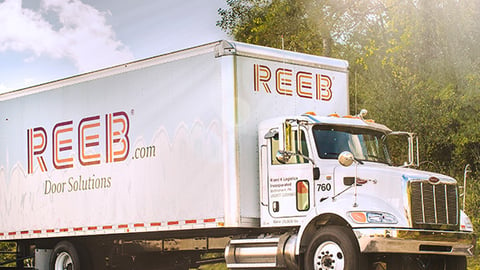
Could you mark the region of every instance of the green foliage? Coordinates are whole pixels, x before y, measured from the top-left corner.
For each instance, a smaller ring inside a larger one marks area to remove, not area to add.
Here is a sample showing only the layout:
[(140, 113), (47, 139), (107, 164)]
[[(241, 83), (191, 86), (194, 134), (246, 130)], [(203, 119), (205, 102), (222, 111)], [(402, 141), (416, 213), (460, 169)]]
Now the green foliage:
[[(16, 244), (13, 242), (0, 242), (0, 250), (2, 253), (0, 253), (0, 263), (6, 262), (15, 259), (15, 255), (13, 254), (3, 253), (5, 252), (15, 252), (16, 250)], [(0, 265), (0, 267), (7, 266), (15, 266), (15, 263), (10, 263), (12, 264), (4, 265)]]
[(225, 264), (223, 263), (218, 263), (220, 264), (215, 264), (202, 266), (198, 269), (202, 270), (226, 270), (227, 268)]
[(304, 16), (305, 12), (305, 7), (299, 2), (294, 0), (274, 1), (272, 2), (264, 0), (227, 0), (230, 9), (220, 9), (219, 13), (222, 17), (221, 21), (217, 22), (217, 25), (234, 37), (237, 40), (260, 45), (266, 45), (278, 48), (283, 48), (294, 51), (317, 53), (321, 52), (321, 37), (317, 32), (311, 31), (313, 24)]
[(314, 54), (322, 54), (328, 56), (337, 56), (344, 53), (343, 47), (351, 41), (354, 31), (364, 31), (376, 16), (375, 10), (379, 7), (369, 0), (337, 0), (333, 1), (325, 0), (280, 0), (276, 1), (262, 0), (227, 0), (228, 9), (218, 9), (222, 19), (216, 24), (237, 40), (249, 43)]
[[(451, 17), (459, 13), (473, 14), (468, 9), (472, 7), (464, 1), (442, 1), (424, 0), (422, 1), (394, 1), (386, 4), (383, 28), (381, 35), (374, 35), (367, 39), (362, 34), (362, 39), (368, 41), (363, 47), (356, 59), (349, 59), (358, 78), (358, 98), (360, 105), (371, 109), (377, 119), (396, 129), (406, 129), (418, 133), (422, 141), (421, 156), (435, 166), (429, 168), (458, 177), (465, 163), (478, 164), (478, 141), (480, 130), (472, 116), (471, 111), (477, 111), (479, 107), (471, 103), (472, 99), (478, 99), (478, 75), (478, 50), (471, 50), (479, 36), (472, 34), (476, 26), (452, 23)], [(461, 16), (463, 21), (473, 23), (471, 18)]]

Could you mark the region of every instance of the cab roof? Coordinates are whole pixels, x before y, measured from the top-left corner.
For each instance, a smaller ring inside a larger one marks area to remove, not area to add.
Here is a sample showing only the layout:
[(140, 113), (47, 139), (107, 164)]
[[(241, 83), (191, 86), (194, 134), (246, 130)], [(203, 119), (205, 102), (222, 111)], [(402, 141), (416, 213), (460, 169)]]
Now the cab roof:
[(393, 131), (384, 125), (376, 123), (372, 120), (368, 119), (364, 119), (359, 116), (349, 116), (351, 115), (341, 117), (335, 114), (327, 116), (318, 116), (314, 115), (307, 113), (301, 116), (307, 118), (310, 123), (315, 124), (337, 125), (342, 126), (348, 126), (371, 129), (386, 133), (390, 133)]

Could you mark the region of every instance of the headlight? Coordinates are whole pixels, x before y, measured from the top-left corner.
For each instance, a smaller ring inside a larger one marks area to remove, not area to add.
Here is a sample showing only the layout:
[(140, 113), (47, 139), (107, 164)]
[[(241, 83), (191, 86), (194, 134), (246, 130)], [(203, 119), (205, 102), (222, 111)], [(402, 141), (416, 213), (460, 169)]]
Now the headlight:
[(398, 223), (398, 221), (395, 216), (389, 213), (383, 212), (378, 212), (360, 211), (356, 211), (354, 212), (348, 212), (349, 217), (356, 223), (363, 224), (371, 223), (376, 224), (394, 224)]

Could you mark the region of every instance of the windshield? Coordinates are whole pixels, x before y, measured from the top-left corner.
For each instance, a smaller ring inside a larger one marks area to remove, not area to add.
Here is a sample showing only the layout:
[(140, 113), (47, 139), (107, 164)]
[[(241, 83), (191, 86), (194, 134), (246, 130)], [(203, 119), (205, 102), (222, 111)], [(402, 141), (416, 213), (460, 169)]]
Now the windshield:
[(369, 129), (339, 126), (317, 125), (313, 127), (313, 133), (319, 157), (323, 159), (337, 159), (339, 154), (344, 151), (348, 151), (352, 153), (357, 160), (378, 162), (391, 164), (384, 138), (385, 134), (381, 132)]

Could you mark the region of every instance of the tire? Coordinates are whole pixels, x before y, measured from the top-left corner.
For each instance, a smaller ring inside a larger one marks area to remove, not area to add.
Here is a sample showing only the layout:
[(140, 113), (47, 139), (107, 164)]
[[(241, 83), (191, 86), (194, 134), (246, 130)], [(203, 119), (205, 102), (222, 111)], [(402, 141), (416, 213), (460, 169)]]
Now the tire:
[(316, 233), (308, 246), (307, 250), (304, 257), (304, 269), (307, 270), (363, 270), (367, 269), (367, 264), (364, 256), (360, 253), (357, 242), (352, 233), (348, 228), (341, 226), (326, 226), (319, 229)]
[(90, 270), (88, 264), (84, 259), (83, 261), (81, 256), (83, 250), (77, 248), (71, 243), (67, 241), (60, 241), (55, 247), (50, 258), (49, 265), (49, 270)]

